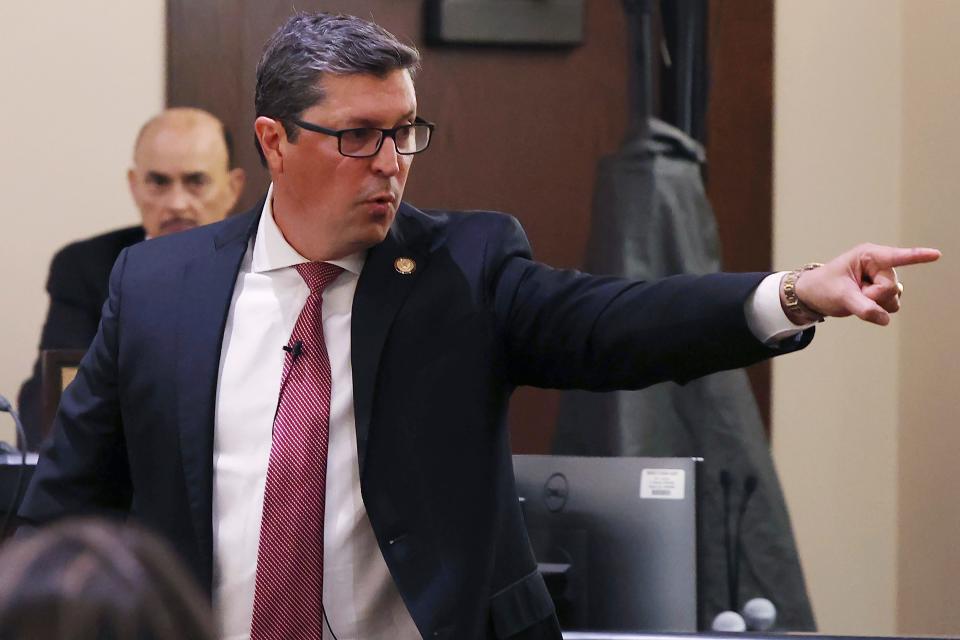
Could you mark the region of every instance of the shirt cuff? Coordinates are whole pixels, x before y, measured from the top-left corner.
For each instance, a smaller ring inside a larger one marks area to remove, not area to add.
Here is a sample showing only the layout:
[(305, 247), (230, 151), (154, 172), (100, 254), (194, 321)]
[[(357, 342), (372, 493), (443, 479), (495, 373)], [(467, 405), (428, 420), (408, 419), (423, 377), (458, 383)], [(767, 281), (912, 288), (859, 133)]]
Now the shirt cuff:
[(759, 285), (750, 295), (744, 304), (744, 311), (749, 328), (756, 338), (766, 345), (774, 346), (778, 343), (796, 336), (817, 323), (813, 322), (803, 325), (796, 325), (788, 318), (783, 310), (780, 299), (780, 283), (783, 277), (788, 272), (776, 272), (763, 279)]

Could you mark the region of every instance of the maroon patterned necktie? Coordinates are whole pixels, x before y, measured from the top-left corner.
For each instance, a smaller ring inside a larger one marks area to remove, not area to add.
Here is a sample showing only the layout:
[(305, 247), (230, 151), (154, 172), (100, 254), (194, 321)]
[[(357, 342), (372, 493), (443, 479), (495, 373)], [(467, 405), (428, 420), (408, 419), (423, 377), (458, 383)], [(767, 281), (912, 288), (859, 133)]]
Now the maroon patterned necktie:
[(340, 267), (326, 263), (308, 263), (295, 266), (311, 290), (295, 325), (285, 361), (267, 474), (257, 564), (251, 640), (318, 639), (322, 637), (323, 553), (323, 531), (331, 388), (331, 371), (322, 328), (322, 292), (343, 271)]

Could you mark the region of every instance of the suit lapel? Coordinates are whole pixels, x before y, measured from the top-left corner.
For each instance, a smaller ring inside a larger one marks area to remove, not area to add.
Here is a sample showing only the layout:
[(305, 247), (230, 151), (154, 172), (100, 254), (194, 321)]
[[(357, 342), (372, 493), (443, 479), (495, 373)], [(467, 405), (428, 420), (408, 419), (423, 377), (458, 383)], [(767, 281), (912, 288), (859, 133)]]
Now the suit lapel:
[[(369, 250), (355, 293), (352, 315), (351, 340), (355, 416), (360, 477), (363, 477), (367, 447), (370, 435), (373, 400), (381, 354), (392, 323), (405, 298), (419, 279), (427, 263), (428, 249), (420, 237), (423, 231), (410, 214), (423, 218), (422, 214), (404, 204), (398, 213), (398, 218), (383, 242)], [(409, 270), (409, 263), (397, 265), (397, 260), (404, 258), (413, 260), (416, 268), (410, 273), (400, 273)]]
[(215, 406), (220, 356), (224, 329), (238, 271), (249, 240), (259, 218), (259, 209), (228, 219), (215, 236), (212, 250), (188, 263), (183, 272), (182, 296), (178, 309), (177, 337), (178, 419), (184, 473), (192, 520), (201, 555), (205, 560), (204, 575), (212, 578), (212, 458)]

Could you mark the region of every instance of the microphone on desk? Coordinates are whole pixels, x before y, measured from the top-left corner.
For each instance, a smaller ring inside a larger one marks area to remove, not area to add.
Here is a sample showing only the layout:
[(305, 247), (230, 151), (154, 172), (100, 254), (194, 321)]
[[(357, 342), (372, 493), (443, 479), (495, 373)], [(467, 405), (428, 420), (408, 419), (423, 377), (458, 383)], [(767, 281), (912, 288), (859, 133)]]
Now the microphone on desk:
[(737, 612), (739, 601), (739, 564), (743, 555), (742, 540), (742, 523), (749, 502), (756, 490), (758, 482), (756, 476), (750, 475), (744, 481), (743, 492), (733, 535), (729, 524), (731, 519), (730, 494), (733, 481), (732, 475), (727, 469), (720, 472), (720, 482), (723, 493), (724, 538), (727, 563), (727, 574), (729, 609), (721, 612), (714, 619), (711, 626), (713, 631), (724, 632), (763, 631), (769, 630), (776, 621), (776, 609), (772, 602), (765, 598), (754, 598), (747, 602), (741, 611)]
[(730, 610), (720, 612), (714, 619), (711, 626), (712, 631), (723, 632), (768, 631), (773, 627), (776, 621), (777, 613), (775, 605), (767, 598), (758, 597), (750, 600), (746, 603), (740, 613)]
[(13, 513), (16, 509), (17, 502), (23, 487), (24, 471), (26, 464), (27, 442), (24, 428), (18, 414), (14, 409), (12, 403), (5, 397), (0, 394), (0, 412), (6, 412), (10, 414), (14, 421), (17, 433), (18, 443), (20, 450), (20, 467), (18, 471), (16, 483), (9, 506), (7, 507), (2, 524), (0, 527), (0, 539), (6, 537), (8, 529)]
[(19, 415), (14, 409), (12, 403), (5, 397), (0, 394), (0, 412), (10, 413), (14, 421), (15, 425), (18, 442), (18, 448), (25, 453), (27, 446), (27, 442), (24, 428), (20, 420)]
[(757, 487), (757, 477), (753, 475), (748, 475), (744, 482), (742, 498), (738, 512), (734, 537), (734, 548), (732, 554), (732, 563), (731, 568), (732, 574), (731, 609), (738, 610), (740, 599), (739, 589), (740, 585), (740, 567), (743, 554), (742, 545), (742, 525), (747, 506)]
[(732, 475), (728, 470), (724, 469), (720, 471), (720, 482), (722, 490), (723, 500), (723, 512), (724, 546), (726, 559), (728, 596), (728, 610), (735, 611), (737, 607), (735, 593), (733, 565), (735, 561), (733, 555), (733, 551), (734, 547), (731, 542), (730, 513), (730, 495), (732, 483)]
[[(769, 599), (762, 597), (754, 597), (745, 603), (740, 610), (748, 631), (766, 631), (772, 628), (776, 622), (777, 612), (775, 605)], [(758, 481), (757, 476), (749, 475), (744, 482), (744, 493), (739, 511), (734, 539), (736, 547), (734, 555), (735, 559), (734, 570), (735, 597), (739, 603), (740, 569), (740, 561), (743, 555), (742, 542), (742, 524), (747, 505), (757, 489)]]
[(722, 491), (723, 505), (723, 524), (724, 546), (727, 569), (728, 609), (717, 614), (713, 620), (711, 627), (712, 631), (725, 632), (741, 632), (746, 630), (746, 624), (742, 616), (736, 611), (737, 605), (735, 593), (734, 574), (733, 565), (735, 561), (733, 555), (734, 546), (731, 541), (730, 512), (730, 497), (732, 482), (732, 475), (728, 470), (722, 469), (719, 478)]

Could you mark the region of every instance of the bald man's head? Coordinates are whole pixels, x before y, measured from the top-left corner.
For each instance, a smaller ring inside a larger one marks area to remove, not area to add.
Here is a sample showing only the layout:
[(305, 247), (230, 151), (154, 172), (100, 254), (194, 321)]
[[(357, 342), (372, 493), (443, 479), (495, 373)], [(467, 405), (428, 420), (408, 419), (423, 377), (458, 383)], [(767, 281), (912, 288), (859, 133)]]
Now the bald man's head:
[(164, 111), (150, 120), (142, 128), (135, 143), (133, 165), (128, 172), (128, 180), (132, 195), (139, 209), (147, 236), (155, 237), (221, 220), (230, 212), (242, 191), (245, 176), (242, 169), (230, 167), (231, 159), (228, 136), (222, 123), (208, 112), (193, 108), (172, 108)]

